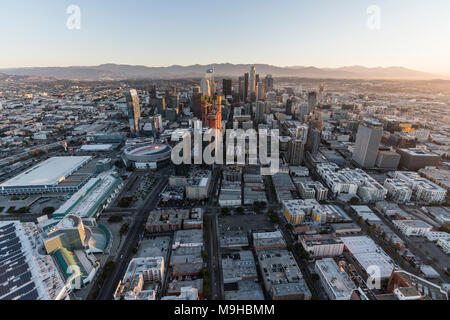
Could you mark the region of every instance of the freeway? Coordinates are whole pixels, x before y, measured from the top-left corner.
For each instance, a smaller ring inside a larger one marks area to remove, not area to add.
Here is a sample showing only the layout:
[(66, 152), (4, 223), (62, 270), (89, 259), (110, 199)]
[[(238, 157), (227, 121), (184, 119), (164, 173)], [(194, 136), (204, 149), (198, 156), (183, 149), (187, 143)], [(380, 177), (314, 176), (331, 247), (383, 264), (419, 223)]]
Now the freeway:
[[(29, 150), (20, 153), (4, 158), (0, 159), (0, 167), (7, 165), (8, 165), (12, 162), (16, 162), (19, 159), (23, 157), (30, 157), (30, 152), (37, 150), (41, 150), (46, 152), (49, 150), (59, 146), (62, 148), (62, 140), (60, 141), (49, 144), (36, 147), (29, 148)], [(73, 139), (68, 139), (66, 140), (68, 144), (72, 143), (76, 143), (80, 141), (80, 139), (78, 138), (71, 138)]]
[(157, 185), (146, 200), (145, 203), (140, 210), (138, 210), (133, 223), (129, 230), (126, 238), (118, 253), (113, 259), (115, 266), (107, 278), (97, 297), (97, 300), (109, 300), (113, 298), (114, 291), (125, 272), (132, 255), (132, 250), (136, 245), (139, 240), (139, 236), (143, 231), (145, 226), (145, 222), (151, 210), (155, 208), (158, 202), (159, 194), (166, 185), (168, 181), (167, 176), (161, 178)]

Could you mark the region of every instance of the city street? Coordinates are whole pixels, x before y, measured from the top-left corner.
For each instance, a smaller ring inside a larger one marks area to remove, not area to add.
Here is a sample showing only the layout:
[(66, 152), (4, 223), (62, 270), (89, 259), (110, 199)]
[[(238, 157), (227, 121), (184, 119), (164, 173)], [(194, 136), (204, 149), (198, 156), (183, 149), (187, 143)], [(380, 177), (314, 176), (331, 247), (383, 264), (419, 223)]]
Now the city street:
[(107, 278), (96, 299), (99, 300), (109, 300), (113, 298), (114, 291), (124, 274), (132, 255), (132, 249), (135, 247), (140, 235), (144, 230), (146, 220), (151, 210), (155, 208), (158, 202), (159, 194), (167, 183), (168, 179), (167, 177), (161, 179), (158, 184), (153, 190), (145, 202), (144, 206), (139, 210), (137, 212), (135, 219), (128, 232), (122, 246), (116, 256), (109, 258), (115, 262), (115, 266)]

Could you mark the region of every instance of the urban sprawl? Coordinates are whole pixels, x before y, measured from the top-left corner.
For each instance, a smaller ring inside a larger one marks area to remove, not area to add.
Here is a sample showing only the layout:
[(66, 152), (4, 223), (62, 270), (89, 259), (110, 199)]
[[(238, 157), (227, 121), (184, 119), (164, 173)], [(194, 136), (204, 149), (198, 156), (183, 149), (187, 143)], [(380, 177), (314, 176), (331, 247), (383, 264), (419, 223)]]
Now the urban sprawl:
[[(225, 78), (208, 68), (203, 78), (168, 80), (78, 81), (22, 76), (0, 77), (0, 300), (307, 300), (447, 300), (450, 287), (450, 89), (448, 82), (279, 78), (263, 75), (253, 66), (241, 77)], [(215, 138), (194, 141), (194, 131), (199, 129), (205, 134), (210, 128), (222, 133), (229, 129), (266, 130), (268, 151), (278, 162), (275, 174), (265, 174), (268, 164), (248, 161), (252, 156), (251, 141), (239, 146), (223, 144), (223, 155), (242, 156), (245, 162), (208, 163), (195, 161), (173, 164), (172, 157), (177, 144), (192, 151), (190, 157), (214, 144)], [(274, 137), (278, 140), (278, 149), (271, 148)]]

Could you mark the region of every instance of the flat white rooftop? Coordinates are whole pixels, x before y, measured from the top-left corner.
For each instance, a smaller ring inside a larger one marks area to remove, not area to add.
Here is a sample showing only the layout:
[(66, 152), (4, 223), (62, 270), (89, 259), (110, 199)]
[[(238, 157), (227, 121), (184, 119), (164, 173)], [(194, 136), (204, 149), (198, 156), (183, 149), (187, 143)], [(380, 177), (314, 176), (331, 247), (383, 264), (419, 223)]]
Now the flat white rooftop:
[(352, 254), (359, 263), (364, 269), (368, 273), (374, 267), (379, 268), (379, 276), (382, 278), (389, 278), (392, 272), (394, 265), (391, 258), (384, 252), (382, 248), (377, 245), (372, 239), (366, 236), (359, 236), (355, 237), (342, 237), (341, 239), (344, 243), (346, 247)]
[(253, 237), (256, 241), (256, 239), (262, 239), (279, 238), (283, 238), (283, 237), (280, 231), (276, 231), (272, 232), (267, 232), (255, 233), (254, 232)]
[(323, 280), (326, 284), (328, 286), (329, 290), (333, 292), (334, 297), (329, 297), (334, 300), (349, 300), (352, 293), (356, 288), (355, 284), (354, 284), (345, 271), (341, 271), (335, 261), (331, 258), (327, 258), (316, 261), (316, 270), (318, 269), (320, 271)]
[(91, 145), (84, 145), (79, 149), (82, 151), (108, 151), (112, 149), (114, 145), (110, 144), (93, 144)]
[(379, 217), (367, 206), (363, 205), (354, 205), (356, 206), (351, 206), (358, 216), (361, 216), (364, 220), (375, 221), (381, 221)]
[(67, 177), (89, 161), (93, 157), (87, 156), (70, 156), (68, 157), (53, 157), (46, 160), (10, 179), (0, 185), (0, 187), (12, 187), (33, 186), (52, 185), (56, 185), (61, 182)]
[(97, 177), (92, 178), (79, 190), (75, 193), (59, 208), (52, 214), (55, 216), (65, 216), (68, 214), (72, 214), (83, 218), (88, 217), (95, 213), (98, 205), (102, 203), (102, 198), (107, 197), (116, 183), (118, 183), (118, 178), (108, 173), (105, 173)]

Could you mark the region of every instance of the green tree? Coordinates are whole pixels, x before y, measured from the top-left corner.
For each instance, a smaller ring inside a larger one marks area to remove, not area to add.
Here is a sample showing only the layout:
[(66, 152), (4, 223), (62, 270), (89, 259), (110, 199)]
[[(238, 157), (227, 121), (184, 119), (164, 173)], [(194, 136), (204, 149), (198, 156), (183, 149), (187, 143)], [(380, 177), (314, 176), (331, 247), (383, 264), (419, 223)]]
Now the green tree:
[(122, 216), (114, 215), (108, 218), (108, 222), (113, 223), (117, 223), (122, 222), (123, 219)]
[(130, 207), (132, 201), (132, 197), (125, 197), (121, 199), (120, 199), (118, 203), (118, 206), (122, 208), (126, 208)]
[(42, 213), (46, 215), (50, 215), (54, 213), (55, 209), (54, 207), (45, 207), (44, 209), (43, 207)]
[(363, 217), (361, 216), (359, 216), (358, 220), (358, 224), (361, 225), (362, 225), (363, 221)]
[(120, 236), (122, 236), (128, 232), (129, 227), (129, 223), (127, 222), (128, 223), (124, 223), (121, 227), (119, 232), (120, 234)]

